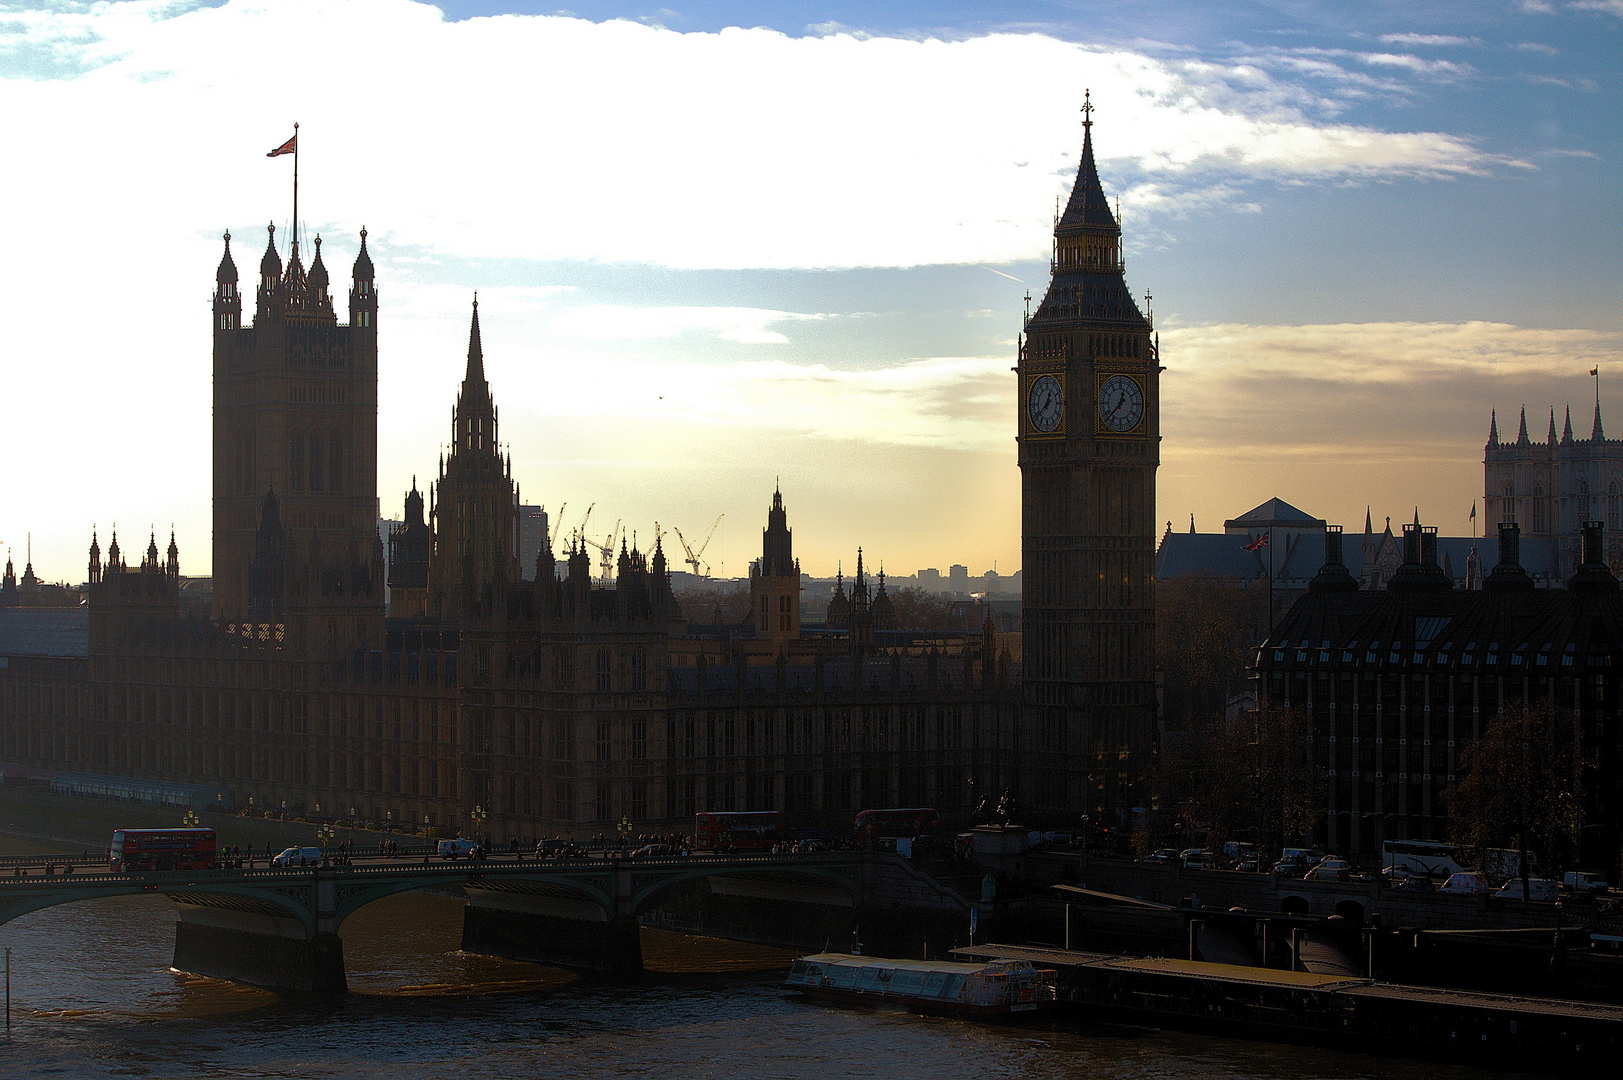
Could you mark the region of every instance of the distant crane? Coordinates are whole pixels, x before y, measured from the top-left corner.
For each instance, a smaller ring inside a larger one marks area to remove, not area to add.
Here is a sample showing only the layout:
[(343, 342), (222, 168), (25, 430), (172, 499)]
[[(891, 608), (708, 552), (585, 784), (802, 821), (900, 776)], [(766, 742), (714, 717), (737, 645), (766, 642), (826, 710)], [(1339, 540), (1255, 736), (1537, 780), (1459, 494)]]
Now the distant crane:
[(672, 526), (687, 555), (685, 559), (695, 577), (706, 577), (708, 573), (701, 573), (701, 562), (702, 556), (724, 515), (718, 516), (700, 540), (696, 549), (688, 543), (678, 527)]
[(549, 533), (543, 540), (546, 550), (550, 552), (554, 548), (557, 535), (563, 524), (564, 514), (567, 507), (567, 500), (559, 506), (554, 519), (549, 519)]
[(585, 543), (597, 549), (600, 554), (600, 578), (605, 581), (611, 578), (614, 567), (615, 549), (622, 522), (617, 520), (614, 530), (606, 536), (606, 542), (601, 544), (587, 537), (582, 536)]
[(585, 530), (586, 526), (589, 521), (592, 511), (595, 507), (595, 501), (590, 504), (586, 513), (579, 527), (575, 530), (575, 534), (585, 540)]

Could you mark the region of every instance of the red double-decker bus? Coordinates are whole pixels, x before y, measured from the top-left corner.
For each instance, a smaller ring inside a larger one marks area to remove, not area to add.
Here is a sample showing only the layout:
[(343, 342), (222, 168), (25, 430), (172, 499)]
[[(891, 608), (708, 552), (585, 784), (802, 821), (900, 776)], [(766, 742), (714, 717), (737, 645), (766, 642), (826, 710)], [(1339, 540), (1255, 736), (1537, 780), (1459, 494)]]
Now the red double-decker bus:
[(855, 819), (855, 832), (858, 843), (866, 844), (877, 838), (913, 838), (931, 834), (940, 830), (940, 816), (934, 808), (895, 808), (891, 809), (872, 809), (859, 812)]
[(177, 828), (173, 829), (128, 829), (115, 831), (109, 853), (110, 870), (116, 872), (217, 869), (217, 848), (215, 831), (207, 828)]
[(700, 850), (767, 850), (785, 839), (781, 813), (776, 811), (753, 812), (700, 812), (695, 815), (695, 847)]

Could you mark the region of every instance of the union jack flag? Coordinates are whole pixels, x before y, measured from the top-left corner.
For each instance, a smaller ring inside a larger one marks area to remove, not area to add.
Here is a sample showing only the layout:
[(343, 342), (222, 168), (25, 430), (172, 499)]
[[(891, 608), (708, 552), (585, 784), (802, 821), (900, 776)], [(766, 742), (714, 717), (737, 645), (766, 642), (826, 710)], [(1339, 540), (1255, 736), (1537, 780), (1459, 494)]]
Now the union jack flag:
[(266, 157), (273, 157), (297, 152), (297, 134), (296, 134), (277, 148), (267, 153)]
[(1244, 546), (1243, 549), (1249, 552), (1256, 552), (1268, 546), (1269, 542), (1269, 535), (1264, 533), (1251, 543)]

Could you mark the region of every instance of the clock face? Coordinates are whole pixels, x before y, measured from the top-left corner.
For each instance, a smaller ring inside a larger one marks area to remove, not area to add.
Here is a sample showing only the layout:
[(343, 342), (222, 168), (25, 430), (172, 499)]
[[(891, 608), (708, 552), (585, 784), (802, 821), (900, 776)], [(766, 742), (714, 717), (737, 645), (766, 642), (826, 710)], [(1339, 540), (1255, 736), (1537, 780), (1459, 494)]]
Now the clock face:
[(1058, 428), (1063, 417), (1064, 402), (1062, 385), (1051, 375), (1043, 375), (1032, 383), (1028, 401), (1028, 413), (1033, 426), (1038, 432), (1051, 433)]
[(1144, 406), (1142, 390), (1136, 380), (1124, 375), (1113, 375), (1104, 381), (1100, 388), (1098, 403), (1099, 419), (1103, 429), (1114, 433), (1127, 433), (1137, 428), (1143, 416)]

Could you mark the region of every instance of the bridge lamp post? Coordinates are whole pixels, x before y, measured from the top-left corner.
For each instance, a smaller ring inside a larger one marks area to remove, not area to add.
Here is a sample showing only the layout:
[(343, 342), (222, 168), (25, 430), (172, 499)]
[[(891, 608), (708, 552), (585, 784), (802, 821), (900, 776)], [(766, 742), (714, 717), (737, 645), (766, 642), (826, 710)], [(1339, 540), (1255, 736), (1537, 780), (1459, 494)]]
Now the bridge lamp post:
[(199, 818), (194, 809), (189, 809), (182, 817), (182, 826), (186, 828), (197, 828), (199, 824)]
[(316, 833), (318, 844), (322, 847), (324, 860), (328, 857), (325, 850), (331, 846), (336, 830), (332, 824), (326, 823), (317, 828)]
[(627, 819), (624, 814), (617, 825), (620, 849), (623, 851), (627, 848), (627, 841), (632, 828), (631, 824)]
[(474, 838), (476, 842), (482, 841), (482, 836), (484, 823), (488, 818), (488, 813), (482, 806), (477, 804), (470, 813), (470, 817), (474, 825), (474, 830), (476, 834)]

